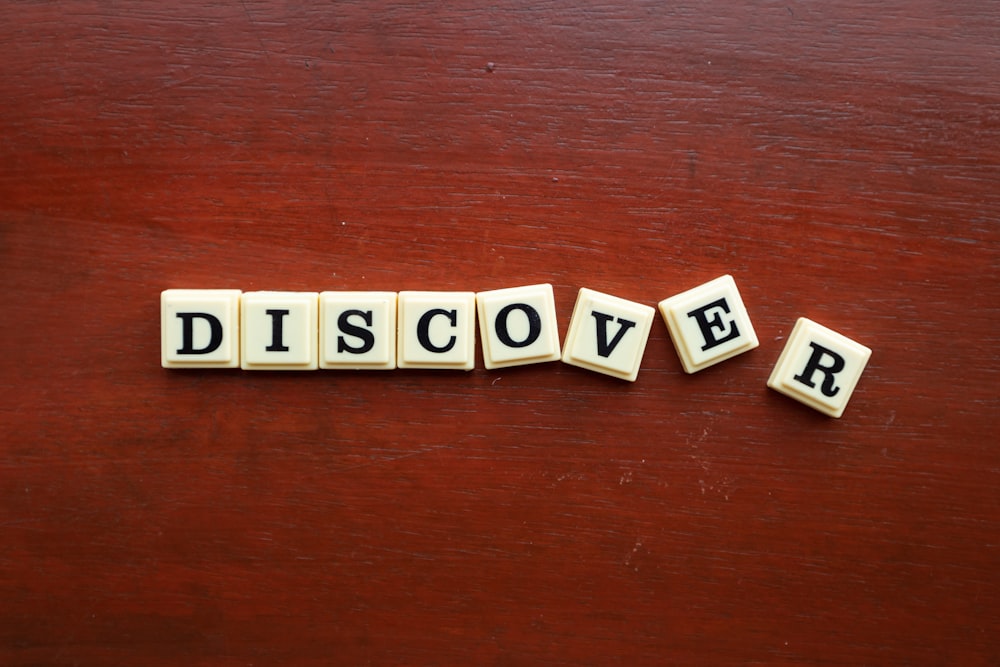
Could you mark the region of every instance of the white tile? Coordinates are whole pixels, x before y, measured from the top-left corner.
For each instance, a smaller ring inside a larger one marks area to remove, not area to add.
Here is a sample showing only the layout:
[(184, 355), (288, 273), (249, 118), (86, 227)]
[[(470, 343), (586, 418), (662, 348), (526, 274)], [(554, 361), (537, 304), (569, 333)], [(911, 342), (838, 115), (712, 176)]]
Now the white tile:
[(656, 311), (651, 307), (588, 289), (583, 287), (579, 292), (564, 345), (562, 362), (630, 381), (635, 381), (639, 370), (651, 327)]
[(480, 292), (476, 294), (476, 300), (485, 367), (491, 369), (553, 361), (560, 359), (560, 346), (553, 290), (550, 283)]
[(475, 363), (475, 292), (462, 292), (403, 291), (398, 294), (397, 367), (402, 368), (452, 369), (473, 370)]
[(161, 363), (164, 368), (237, 368), (240, 364), (239, 314), (241, 291), (228, 289), (169, 289), (161, 292)]
[(241, 367), (245, 370), (314, 370), (318, 368), (318, 294), (314, 292), (293, 292), (260, 291), (244, 293), (242, 299), (242, 352)]
[(688, 373), (696, 372), (759, 346), (758, 340), (734, 280), (731, 276), (725, 275), (659, 302), (659, 308), (684, 369)]
[(319, 348), (320, 352), (319, 367), (324, 369), (387, 370), (396, 368), (396, 326), (397, 294), (393, 292), (372, 292), (326, 291), (319, 294), (320, 324)]
[(841, 416), (871, 355), (870, 349), (834, 331), (806, 318), (799, 317), (767, 383), (769, 387), (832, 417)]

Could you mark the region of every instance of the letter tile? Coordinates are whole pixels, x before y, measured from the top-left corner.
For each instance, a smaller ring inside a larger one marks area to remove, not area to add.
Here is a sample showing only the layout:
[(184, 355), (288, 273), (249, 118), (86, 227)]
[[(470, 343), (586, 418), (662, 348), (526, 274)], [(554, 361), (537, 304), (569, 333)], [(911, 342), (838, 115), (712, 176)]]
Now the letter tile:
[(245, 370), (316, 370), (318, 366), (318, 292), (293, 292), (259, 291), (242, 294), (242, 352), (241, 367)]
[(222, 289), (169, 289), (161, 292), (161, 365), (165, 368), (238, 368), (240, 364), (240, 340), (239, 336), (240, 290)]
[(553, 361), (560, 359), (560, 346), (553, 291), (551, 284), (541, 284), (528, 286), (502, 289), (477, 293), (476, 298), (485, 367), (491, 369)]
[(396, 368), (396, 333), (397, 293), (391, 292), (323, 291), (319, 296), (320, 322), (319, 348), (320, 352), (319, 367), (324, 369), (387, 370)]
[(691, 374), (747, 351), (758, 347), (758, 340), (734, 280), (730, 275), (725, 275), (662, 301), (658, 305), (685, 372)]
[(475, 363), (475, 292), (462, 292), (401, 291), (398, 295), (397, 367), (402, 368), (450, 369), (473, 370)]
[(655, 313), (654, 308), (582, 287), (579, 292), (565, 341), (562, 362), (630, 381), (635, 381), (639, 370)]
[(806, 318), (799, 317), (767, 383), (769, 387), (832, 417), (840, 418), (871, 355), (870, 349), (834, 331)]

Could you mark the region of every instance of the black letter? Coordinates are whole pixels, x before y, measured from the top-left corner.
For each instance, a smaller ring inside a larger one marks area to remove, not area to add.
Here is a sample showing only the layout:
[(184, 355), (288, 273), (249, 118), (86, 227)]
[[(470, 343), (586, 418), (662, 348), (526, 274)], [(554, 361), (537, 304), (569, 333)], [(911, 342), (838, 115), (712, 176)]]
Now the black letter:
[[(539, 313), (533, 308), (527, 304), (521, 303), (506, 305), (498, 314), (495, 323), (495, 331), (501, 342), (510, 347), (517, 348), (526, 347), (537, 340), (541, 331), (541, 319)], [(507, 318), (512, 310), (520, 310), (525, 313), (528, 319), (529, 330), (525, 339), (521, 341), (513, 341), (507, 328)]]
[(423, 347), (429, 351), (439, 353), (443, 353), (452, 349), (456, 343), (456, 336), (451, 336), (449, 340), (445, 345), (440, 347), (433, 345), (429, 337), (429, 328), (431, 319), (438, 315), (442, 315), (447, 316), (452, 327), (457, 327), (457, 310), (447, 311), (443, 309), (432, 309), (423, 314), (418, 322), (417, 329), (418, 340)]
[[(839, 387), (834, 386), (835, 379), (834, 375), (844, 369), (845, 359), (838, 354), (813, 342), (808, 343), (813, 349), (811, 356), (801, 374), (793, 377), (794, 380), (801, 382), (811, 388), (816, 387), (811, 378), (816, 370), (821, 371), (825, 376), (821, 386), (821, 393), (828, 397), (834, 397), (839, 391)], [(832, 357), (832, 364), (828, 366), (819, 365), (824, 354)]]
[(374, 334), (369, 330), (351, 324), (347, 318), (354, 316), (360, 316), (367, 326), (372, 326), (373, 315), (372, 311), (349, 310), (342, 312), (338, 319), (338, 327), (345, 333), (362, 339), (362, 344), (357, 347), (350, 346), (345, 340), (343, 336), (338, 336), (337, 353), (347, 352), (357, 354), (365, 353), (373, 349), (375, 340)]
[(738, 337), (740, 333), (734, 321), (729, 321), (730, 332), (722, 338), (716, 338), (712, 330), (714, 328), (725, 331), (725, 325), (720, 314), (716, 312), (710, 321), (706, 316), (706, 311), (717, 307), (727, 314), (731, 311), (724, 297), (712, 302), (712, 303), (688, 312), (686, 316), (695, 318), (706, 343), (700, 350), (704, 351)]
[[(221, 322), (213, 315), (206, 313), (177, 313), (177, 317), (182, 318), (182, 347), (177, 350), (177, 354), (207, 354), (213, 352), (221, 345), (223, 333)], [(210, 339), (208, 344), (200, 349), (193, 349), (193, 318), (202, 318), (208, 322), (210, 329)]]
[(291, 312), (286, 309), (267, 309), (266, 314), (272, 317), (272, 343), (265, 350), (278, 352), (285, 351), (289, 351), (289, 347), (282, 345), (283, 332), (282, 334), (283, 322), (283, 317)]
[(609, 357), (628, 329), (635, 326), (637, 322), (626, 320), (621, 318), (617, 318), (617, 323), (621, 326), (609, 344), (607, 340), (607, 324), (612, 318), (612, 316), (594, 311), (590, 314), (595, 318), (597, 327), (597, 343), (599, 356), (604, 357)]

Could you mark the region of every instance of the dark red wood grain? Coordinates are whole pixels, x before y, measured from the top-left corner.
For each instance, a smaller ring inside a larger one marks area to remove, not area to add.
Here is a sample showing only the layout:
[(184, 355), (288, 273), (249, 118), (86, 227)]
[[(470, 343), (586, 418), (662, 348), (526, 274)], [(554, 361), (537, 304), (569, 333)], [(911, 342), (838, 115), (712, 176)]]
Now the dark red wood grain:
[[(989, 2), (786, 2), (302, 3), (244, 2), (9, 3), (0, 8), (0, 423), (0, 665), (693, 664), (1000, 664), (1000, 354), (1000, 8)], [(158, 294), (169, 287), (315, 290), (490, 289), (551, 281), (563, 334), (579, 286), (651, 304), (724, 273), (734, 274), (762, 342), (758, 349), (692, 376), (684, 375), (661, 320), (654, 325), (638, 382), (630, 384), (557, 363), (500, 370), (287, 373), (160, 369)], [(808, 316), (873, 348), (871, 362), (842, 420), (831, 420), (764, 387), (767, 376), (798, 316)]]

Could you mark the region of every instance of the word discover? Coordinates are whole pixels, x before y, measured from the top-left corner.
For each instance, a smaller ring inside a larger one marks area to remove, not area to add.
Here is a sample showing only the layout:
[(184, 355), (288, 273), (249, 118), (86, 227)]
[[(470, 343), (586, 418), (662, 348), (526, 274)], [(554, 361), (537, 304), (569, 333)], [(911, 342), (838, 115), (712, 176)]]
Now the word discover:
[[(241, 368), (245, 370), (381, 370), (414, 368), (470, 370), (474, 369), (477, 313), (485, 367), (491, 369), (561, 360), (569, 364), (629, 381), (636, 380), (656, 310), (652, 307), (581, 287), (564, 342), (560, 347), (553, 291), (549, 283), (481, 292), (405, 291), (400, 292), (352, 291), (297, 292), (196, 289), (168, 289), (161, 293), (161, 363), (164, 368)], [(759, 346), (758, 340), (733, 277), (726, 275), (659, 302), (658, 306), (685, 372), (694, 373)], [(810, 320), (799, 318), (768, 381), (768, 386), (832, 417), (840, 417), (870, 357), (871, 349)]]

